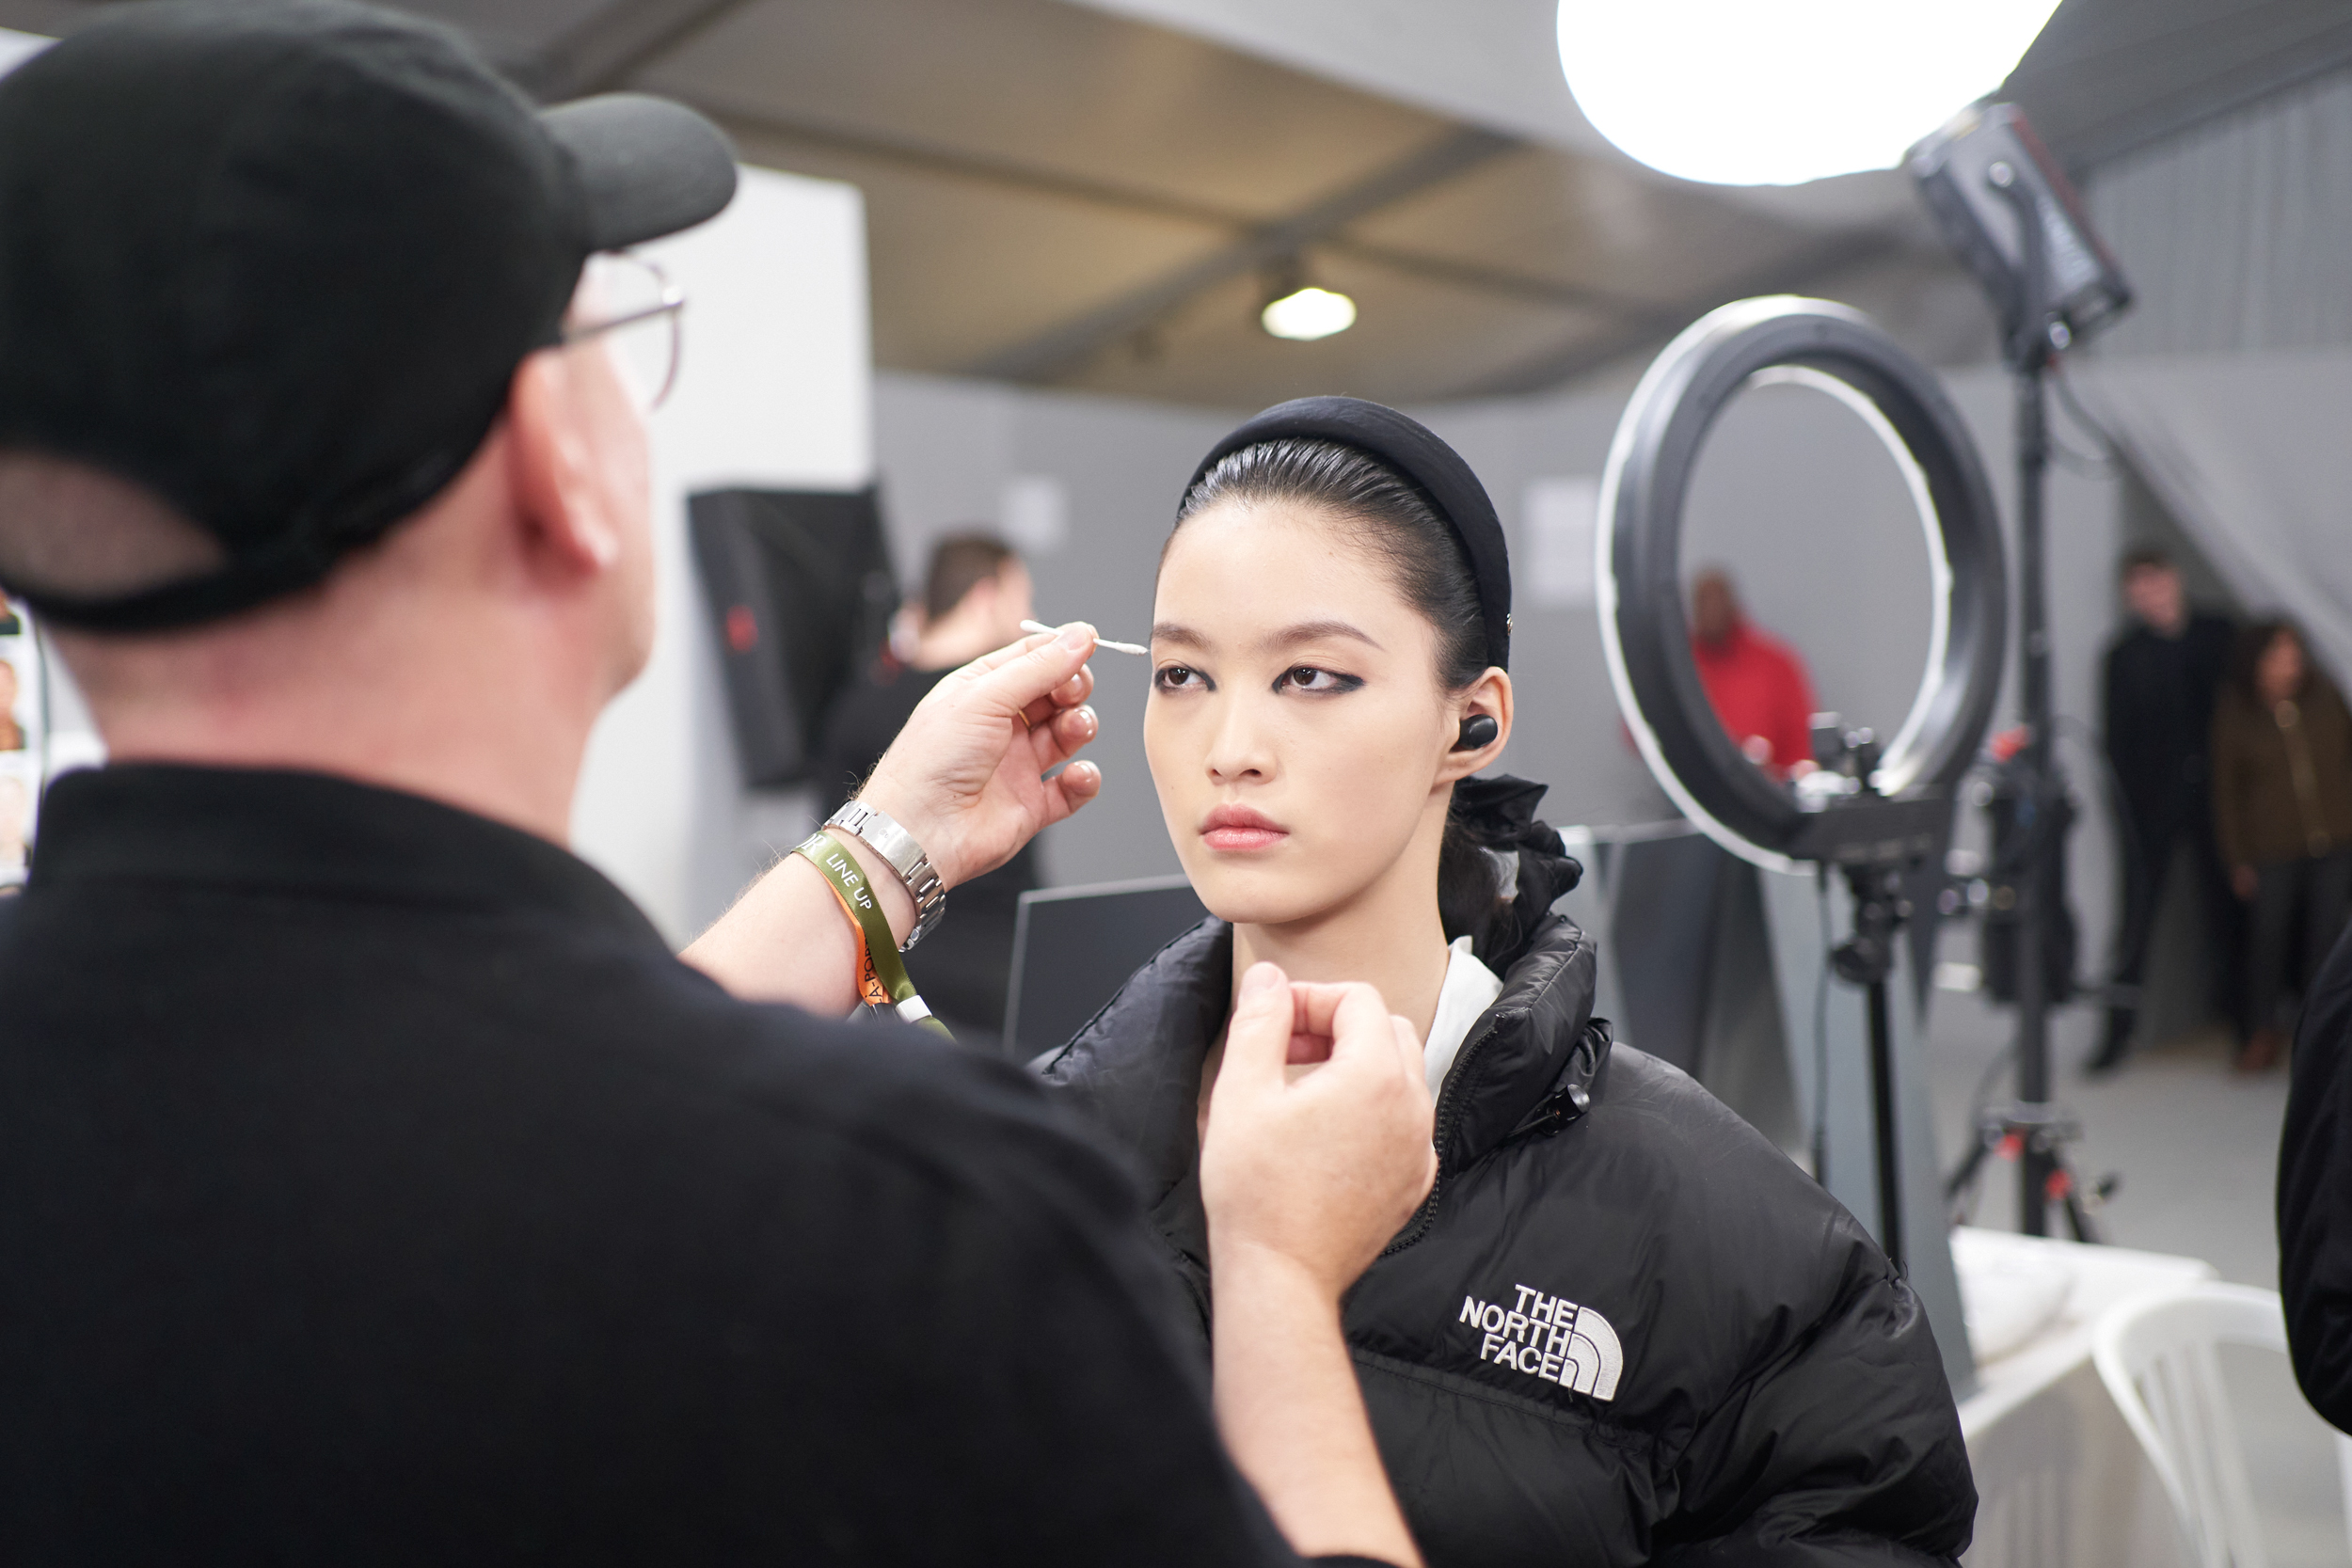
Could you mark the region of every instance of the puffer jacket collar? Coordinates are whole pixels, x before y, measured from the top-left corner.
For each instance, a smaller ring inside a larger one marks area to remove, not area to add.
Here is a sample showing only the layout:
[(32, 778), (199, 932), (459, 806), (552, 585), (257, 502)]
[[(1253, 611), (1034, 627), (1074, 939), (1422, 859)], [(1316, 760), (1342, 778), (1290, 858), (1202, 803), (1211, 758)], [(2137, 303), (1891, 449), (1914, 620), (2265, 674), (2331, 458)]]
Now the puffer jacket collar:
[[(1043, 1075), (1080, 1098), (1119, 1146), (1132, 1152), (1152, 1195), (1162, 1203), (1192, 1181), (1198, 1160), (1197, 1110), (1200, 1068), (1228, 1010), (1231, 991), (1232, 929), (1213, 917), (1177, 939), (1146, 964), (1069, 1044), (1040, 1065)], [(1607, 1026), (1591, 1019), (1596, 975), (1594, 944), (1574, 923), (1555, 915), (1540, 926), (1504, 976), (1503, 991), (1471, 1027), (1438, 1101), (1436, 1134), (1441, 1176), (1474, 1163), (1514, 1136), (1544, 1131), (1576, 1119), (1601, 1092), (1610, 1047)]]

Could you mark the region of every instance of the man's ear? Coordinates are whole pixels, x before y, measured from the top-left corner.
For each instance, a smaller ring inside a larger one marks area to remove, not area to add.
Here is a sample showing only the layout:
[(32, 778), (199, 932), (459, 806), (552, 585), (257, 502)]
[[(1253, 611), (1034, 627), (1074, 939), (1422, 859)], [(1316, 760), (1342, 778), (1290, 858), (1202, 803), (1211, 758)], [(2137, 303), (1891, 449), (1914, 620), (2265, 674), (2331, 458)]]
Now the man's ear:
[(589, 407), (578, 367), (568, 354), (551, 348), (528, 355), (517, 369), (511, 385), (506, 416), (514, 456), (510, 470), (516, 515), (528, 532), (528, 546), (560, 569), (596, 574), (619, 560), (622, 543), (616, 520), (610, 515), (596, 480)]
[(1449, 783), (1480, 771), (1499, 759), (1512, 734), (1515, 713), (1513, 686), (1507, 672), (1491, 666), (1456, 698), (1456, 711), (1451, 735), (1459, 736), (1462, 726), (1477, 716), (1486, 716), (1495, 722), (1494, 737), (1472, 750), (1449, 750), (1439, 770), (1439, 783)]

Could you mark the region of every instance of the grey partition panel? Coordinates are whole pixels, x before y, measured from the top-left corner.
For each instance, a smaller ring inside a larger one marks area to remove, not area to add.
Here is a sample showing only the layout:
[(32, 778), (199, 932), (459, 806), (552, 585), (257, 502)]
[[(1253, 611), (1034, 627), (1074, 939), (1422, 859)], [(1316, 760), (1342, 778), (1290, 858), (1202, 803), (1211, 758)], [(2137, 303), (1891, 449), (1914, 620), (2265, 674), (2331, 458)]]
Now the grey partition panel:
[(1035, 891), (1022, 895), (1016, 924), (1004, 1035), (1006, 1054), (1023, 1061), (1065, 1043), (1123, 984), (1128, 976), (1168, 942), (1206, 917), (1207, 911), (1184, 877), (1180, 875), (1098, 885)]

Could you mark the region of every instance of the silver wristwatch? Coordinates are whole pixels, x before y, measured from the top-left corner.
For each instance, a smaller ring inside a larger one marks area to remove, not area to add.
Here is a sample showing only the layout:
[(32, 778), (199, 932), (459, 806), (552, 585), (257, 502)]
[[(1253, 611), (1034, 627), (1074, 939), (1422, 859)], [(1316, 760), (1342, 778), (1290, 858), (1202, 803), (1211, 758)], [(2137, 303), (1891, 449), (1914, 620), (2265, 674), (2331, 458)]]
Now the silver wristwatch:
[(887, 814), (853, 799), (834, 813), (825, 823), (826, 828), (838, 828), (861, 839), (885, 860), (898, 875), (916, 908), (917, 919), (899, 951), (910, 951), (941, 920), (947, 892), (920, 845)]

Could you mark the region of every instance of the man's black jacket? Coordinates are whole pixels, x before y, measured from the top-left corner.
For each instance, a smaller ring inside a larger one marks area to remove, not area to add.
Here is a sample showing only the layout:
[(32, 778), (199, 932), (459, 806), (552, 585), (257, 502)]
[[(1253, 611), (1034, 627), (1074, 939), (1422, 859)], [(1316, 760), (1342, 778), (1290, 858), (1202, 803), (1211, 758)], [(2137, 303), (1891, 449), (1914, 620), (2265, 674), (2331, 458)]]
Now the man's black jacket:
[(551, 843), (423, 800), (313, 776), (127, 767), (66, 778), (49, 793), (30, 891), (0, 904), (0, 1563), (1233, 1563), (1295, 1561), (1218, 1447), (1177, 1296), (1152, 1255), (1129, 1182), (1015, 1070), (898, 1028), (855, 1028), (735, 1001), (677, 960), (619, 890)]
[[(1569, 1563), (1915, 1564), (1955, 1559), (1969, 1541), (1976, 1497), (1952, 1401), (1922, 1307), (1858, 1223), (1783, 1154), (1680, 1071), (1620, 1045), (1591, 1019), (1595, 953), (1574, 924), (1551, 916), (1506, 974), (1504, 990), (1467, 1037), (1437, 1106), (1438, 1188), (1347, 1301), (1344, 1323), (1391, 1476), (1433, 1568), (1506, 1568)], [(1087, 1106), (1140, 1164), (1154, 1221), (1207, 1323), (1206, 1247), (1197, 1178), (1196, 1105), (1201, 1062), (1230, 1001), (1231, 927), (1212, 919), (1162, 951), (1042, 1072)]]

